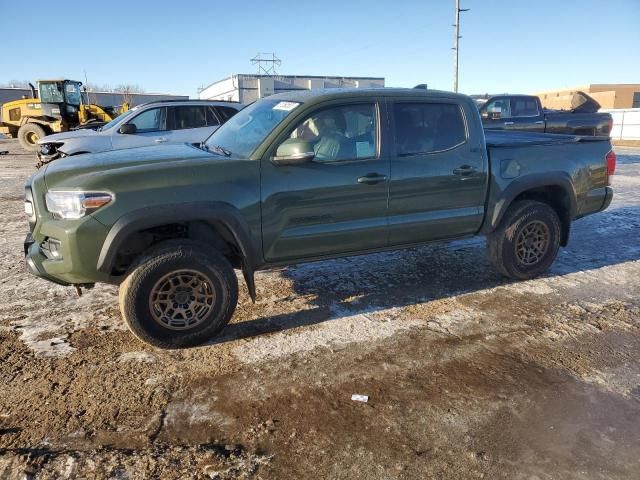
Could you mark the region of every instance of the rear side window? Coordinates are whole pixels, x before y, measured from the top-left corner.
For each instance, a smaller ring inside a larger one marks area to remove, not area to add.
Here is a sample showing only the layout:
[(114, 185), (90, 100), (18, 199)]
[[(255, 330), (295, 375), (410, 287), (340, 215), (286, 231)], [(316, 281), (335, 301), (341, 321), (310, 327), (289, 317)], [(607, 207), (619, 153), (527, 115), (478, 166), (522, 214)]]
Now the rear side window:
[(532, 98), (522, 97), (524, 98), (513, 98), (511, 101), (511, 117), (524, 117), (537, 116), (539, 112), (536, 100)]
[(464, 119), (459, 106), (454, 104), (422, 103), (399, 103), (394, 105), (394, 114), (397, 156), (407, 156), (446, 150), (466, 142), (466, 131)]
[(238, 110), (230, 107), (220, 106), (216, 106), (215, 108), (217, 111), (223, 122), (225, 122), (233, 116), (238, 112)]
[(169, 107), (173, 114), (170, 123), (170, 130), (190, 129), (206, 127), (207, 123), (205, 106), (199, 105), (191, 105), (189, 106), (181, 106)]
[(220, 123), (220, 119), (219, 121), (218, 116), (214, 110), (213, 107), (209, 106), (207, 107), (206, 108), (206, 114), (207, 126), (218, 126)]

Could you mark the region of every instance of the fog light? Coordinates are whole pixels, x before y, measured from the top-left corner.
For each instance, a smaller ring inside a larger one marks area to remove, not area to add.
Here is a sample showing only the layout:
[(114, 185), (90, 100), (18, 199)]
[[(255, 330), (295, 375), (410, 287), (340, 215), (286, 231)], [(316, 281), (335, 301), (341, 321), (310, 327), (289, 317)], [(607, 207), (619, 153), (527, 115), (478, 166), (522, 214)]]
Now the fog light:
[(50, 260), (63, 260), (62, 247), (61, 243), (59, 240), (52, 238), (47, 238), (41, 245), (41, 250), (44, 255)]
[(49, 242), (50, 251), (53, 258), (57, 260), (62, 259), (62, 251), (61, 244), (58, 240), (52, 239), (50, 239)]

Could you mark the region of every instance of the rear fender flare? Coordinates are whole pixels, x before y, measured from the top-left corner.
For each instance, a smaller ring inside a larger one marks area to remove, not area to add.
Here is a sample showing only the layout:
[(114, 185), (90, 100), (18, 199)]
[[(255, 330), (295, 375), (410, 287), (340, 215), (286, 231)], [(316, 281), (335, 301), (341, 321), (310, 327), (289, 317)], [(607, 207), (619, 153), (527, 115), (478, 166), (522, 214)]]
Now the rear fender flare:
[(497, 228), (501, 221), (505, 213), (516, 197), (530, 190), (543, 187), (560, 187), (568, 194), (569, 202), (569, 220), (574, 219), (577, 215), (577, 206), (576, 193), (570, 175), (565, 172), (555, 172), (535, 173), (514, 179), (502, 193), (493, 202), (493, 206), (491, 206), (492, 200), (491, 198), (484, 223), (481, 229), (481, 233), (489, 233)]

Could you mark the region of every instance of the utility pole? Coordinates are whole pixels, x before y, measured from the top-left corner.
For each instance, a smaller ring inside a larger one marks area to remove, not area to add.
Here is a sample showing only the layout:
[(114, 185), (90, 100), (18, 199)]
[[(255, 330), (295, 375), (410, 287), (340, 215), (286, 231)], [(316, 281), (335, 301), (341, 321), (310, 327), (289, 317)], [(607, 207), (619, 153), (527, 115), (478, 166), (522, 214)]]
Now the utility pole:
[(455, 0), (456, 5), (455, 10), (455, 22), (453, 26), (455, 31), (454, 42), (454, 74), (453, 91), (458, 93), (458, 73), (459, 51), (459, 39), (462, 38), (459, 34), (459, 28), (460, 12), (464, 12), (470, 9), (460, 9), (460, 0)]

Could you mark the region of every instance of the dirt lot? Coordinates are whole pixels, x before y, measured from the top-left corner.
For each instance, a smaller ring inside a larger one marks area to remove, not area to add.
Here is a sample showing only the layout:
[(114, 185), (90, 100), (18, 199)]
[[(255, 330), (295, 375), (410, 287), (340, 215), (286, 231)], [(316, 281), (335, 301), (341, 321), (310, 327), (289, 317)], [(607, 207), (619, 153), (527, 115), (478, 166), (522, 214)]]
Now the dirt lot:
[[(546, 277), (514, 284), (498, 276), (487, 263), (482, 239), (319, 263), (258, 274), (258, 304), (252, 306), (245, 289), (233, 320), (221, 337), (203, 347), (174, 352), (156, 350), (137, 341), (124, 327), (117, 309), (115, 288), (99, 286), (78, 299), (73, 289), (54, 286), (31, 277), (23, 268), (22, 242), (27, 227), (22, 200), (23, 181), (33, 170), (34, 160), (13, 141), (0, 141), (0, 149), (12, 152), (0, 158), (0, 341), (0, 478), (110, 478), (419, 479), (428, 478), (589, 479), (638, 479), (640, 456), (640, 149), (619, 148), (615, 201), (607, 212), (575, 222), (571, 241)], [(353, 393), (369, 395), (368, 404), (350, 400)]]

